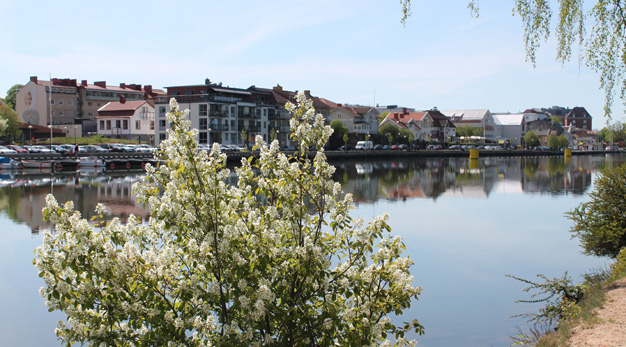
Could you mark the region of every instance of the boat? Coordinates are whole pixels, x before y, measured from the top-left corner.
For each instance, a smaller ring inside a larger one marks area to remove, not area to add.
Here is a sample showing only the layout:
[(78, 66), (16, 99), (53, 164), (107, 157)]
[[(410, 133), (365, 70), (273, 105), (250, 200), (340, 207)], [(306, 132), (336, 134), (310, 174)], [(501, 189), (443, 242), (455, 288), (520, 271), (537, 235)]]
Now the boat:
[(21, 160), (18, 165), (21, 170), (26, 169), (38, 169), (42, 171), (45, 170), (47, 171), (52, 169), (53, 167), (53, 162), (51, 161), (26, 160), (25, 160)]
[(4, 157), (0, 157), (0, 170), (12, 170), (18, 168), (19, 168), (19, 163), (14, 160), (11, 158)]
[(100, 159), (96, 157), (81, 157), (78, 161), (77, 169), (82, 170), (96, 169), (101, 169), (106, 167), (106, 162), (102, 159)]

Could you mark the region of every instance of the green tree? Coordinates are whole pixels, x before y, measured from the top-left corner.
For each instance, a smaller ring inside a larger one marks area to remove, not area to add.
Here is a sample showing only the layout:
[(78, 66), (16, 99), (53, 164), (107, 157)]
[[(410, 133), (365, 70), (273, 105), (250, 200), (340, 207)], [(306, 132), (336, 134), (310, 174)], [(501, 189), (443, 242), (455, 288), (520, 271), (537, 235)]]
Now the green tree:
[(554, 115), (555, 116), (551, 116), (550, 119), (554, 122), (559, 124), (562, 125), (564, 124), (562, 119), (558, 116)]
[(548, 135), (547, 142), (547, 146), (553, 149), (556, 149), (560, 147), (560, 144), (559, 139), (557, 135), (553, 133), (552, 133)]
[[(556, 59), (563, 64), (571, 59), (572, 53), (572, 47), (576, 48), (580, 47), (580, 58), (586, 65), (599, 74), (600, 86), (605, 91), (605, 101), (604, 112), (606, 117), (610, 118), (615, 93), (619, 93), (619, 96), (626, 105), (626, 38), (626, 5), (623, 0), (609, 0), (595, 1), (588, 5), (586, 13), (583, 9), (584, 0), (557, 0), (559, 7), (557, 14), (555, 35), (557, 42), (557, 48)], [(548, 40), (551, 34), (551, 23), (553, 19), (553, 11), (551, 7), (551, 1), (541, 0), (513, 0), (513, 12), (521, 18), (524, 34), (524, 39), (527, 60), (536, 66), (536, 53), (542, 43)], [(411, 13), (411, 0), (401, 0), (402, 14), (401, 21), (404, 25)], [(468, 7), (473, 16), (479, 16), (478, 0), (468, 0)], [(591, 24), (591, 30), (584, 29), (586, 24)]]
[[(145, 224), (133, 216), (125, 226), (117, 219), (94, 226), (74, 211), (72, 201), (60, 207), (52, 195), (48, 196), (44, 216), (52, 222), (55, 233), (46, 232), (41, 246), (37, 248), (35, 263), (46, 285), (40, 290), (50, 310), (62, 310), (67, 316), (67, 322), (60, 322), (56, 333), (67, 344), (173, 346), (370, 346), (391, 339), (386, 345), (408, 345), (405, 334), (411, 330), (421, 334), (423, 329), (417, 320), (397, 326), (391, 322), (389, 315), (401, 314), (420, 294), (422, 288), (414, 287), (409, 269), (413, 261), (401, 256), (404, 245), (399, 237), (390, 237), (386, 214), (365, 225), (349, 216), (353, 195), (342, 193), (340, 184), (331, 180), (335, 169), (327, 163), (323, 147), (332, 131), (321, 114), (315, 114), (311, 101), (300, 91), (296, 104), (286, 106), (292, 114), (292, 138), (301, 150), (290, 156), (279, 151), (277, 140), (267, 145), (259, 135), (254, 140), (260, 151), (236, 169), (238, 181), (229, 185), (230, 170), (218, 144), (214, 144), (211, 153), (197, 150), (197, 129), (191, 129), (187, 111), (181, 112), (173, 98), (168, 119), (172, 125), (168, 139), (162, 142), (158, 156), (163, 164), (156, 168), (147, 166), (145, 181), (133, 187), (139, 201), (149, 206), (151, 218)], [(311, 145), (319, 148), (313, 158), (305, 152)]]
[(386, 136), (389, 142), (389, 144), (391, 144), (396, 141), (399, 137), (400, 133), (400, 129), (396, 126), (392, 124), (388, 123), (378, 127), (378, 133)]
[(624, 212), (626, 208), (626, 164), (619, 167), (603, 171), (595, 181), (593, 190), (589, 195), (590, 200), (582, 203), (572, 211), (567, 213), (568, 217), (575, 223), (571, 230), (574, 235), (580, 239), (585, 253), (590, 255), (616, 257), (622, 247), (626, 247), (626, 216)]
[(18, 119), (18, 114), (11, 108), (7, 105), (0, 105), (0, 119), (6, 124), (0, 132), (0, 136), (3, 136), (8, 139), (11, 140), (18, 138), (21, 134), (20, 123)]
[(377, 121), (379, 125), (387, 116), (390, 112), (391, 111), (386, 111), (384, 112), (377, 117)]
[(329, 143), (331, 148), (336, 149), (347, 143), (344, 140), (344, 136), (348, 134), (348, 128), (344, 126), (340, 120), (333, 120), (330, 125), (333, 131), (333, 133), (329, 139)]
[(561, 147), (565, 148), (569, 146), (569, 139), (563, 134), (562, 134), (558, 136), (558, 146)]
[(7, 91), (7, 95), (4, 99), (5, 104), (11, 108), (11, 109), (15, 110), (16, 104), (16, 96), (20, 89), (24, 87), (24, 85), (20, 84), (15, 84)]
[(537, 134), (532, 131), (528, 131), (524, 136), (524, 141), (527, 147), (534, 147), (539, 145), (540, 143), (539, 139), (537, 135)]

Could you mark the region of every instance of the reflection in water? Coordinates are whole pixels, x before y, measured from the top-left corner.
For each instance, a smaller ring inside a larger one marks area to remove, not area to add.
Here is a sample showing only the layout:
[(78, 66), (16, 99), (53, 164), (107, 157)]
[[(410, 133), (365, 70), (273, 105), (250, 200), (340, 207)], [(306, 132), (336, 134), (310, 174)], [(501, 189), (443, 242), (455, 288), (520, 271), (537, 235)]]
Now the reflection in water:
[(373, 202), (379, 199), (394, 200), (405, 200), (415, 198), (427, 198), (435, 200), (442, 196), (451, 196), (481, 198), (488, 198), (493, 191), (502, 190), (508, 193), (516, 193), (561, 195), (565, 194), (582, 195), (590, 188), (592, 173), (608, 167), (614, 167), (626, 161), (624, 155), (589, 156), (583, 155), (570, 158), (558, 157), (510, 157), (503, 158), (487, 157), (476, 160), (465, 158), (431, 158), (384, 160), (375, 160), (364, 162), (345, 162), (335, 165), (337, 169), (335, 179), (341, 183), (345, 191), (354, 194), (354, 202)]
[(113, 217), (118, 217), (125, 222), (131, 214), (147, 219), (149, 215), (137, 202), (132, 192), (132, 184), (144, 178), (143, 173), (115, 172), (110, 173), (96, 172), (88, 172), (86, 173), (75, 173), (62, 175), (18, 173), (0, 175), (0, 210), (6, 211), (9, 218), (15, 222), (27, 224), (33, 233), (37, 233), (42, 229), (50, 228), (43, 220), (42, 210), (45, 206), (45, 199), (48, 194), (52, 193), (60, 204), (72, 200), (76, 210), (81, 212), (85, 218), (93, 217), (95, 208), (98, 203), (104, 204), (106, 211)]

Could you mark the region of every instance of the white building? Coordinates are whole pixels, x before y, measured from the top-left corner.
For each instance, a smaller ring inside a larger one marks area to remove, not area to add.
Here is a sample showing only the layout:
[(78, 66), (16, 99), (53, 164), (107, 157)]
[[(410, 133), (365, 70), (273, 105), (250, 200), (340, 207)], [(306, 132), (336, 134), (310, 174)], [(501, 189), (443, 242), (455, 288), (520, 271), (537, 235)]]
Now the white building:
[(524, 114), (493, 114), (493, 118), (495, 122), (495, 137), (501, 141), (509, 141), (511, 145), (518, 146), (523, 144), (523, 137), (525, 133), (526, 125)]
[(142, 100), (136, 101), (123, 101), (121, 102), (110, 102), (100, 108), (96, 117), (97, 125), (97, 133), (103, 137), (134, 140), (154, 145), (155, 135), (155, 111), (154, 106), (147, 101)]
[(475, 109), (471, 110), (441, 110), (440, 112), (451, 119), (456, 127), (463, 126), (469, 126), (482, 129), (483, 137), (489, 140), (496, 140), (495, 123), (491, 112), (487, 109)]

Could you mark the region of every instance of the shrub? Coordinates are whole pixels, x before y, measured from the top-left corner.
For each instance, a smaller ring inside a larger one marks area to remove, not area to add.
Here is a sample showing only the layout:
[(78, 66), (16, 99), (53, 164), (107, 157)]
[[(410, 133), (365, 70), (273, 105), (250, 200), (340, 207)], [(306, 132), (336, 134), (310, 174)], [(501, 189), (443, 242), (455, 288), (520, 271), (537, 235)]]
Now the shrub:
[(590, 255), (616, 257), (622, 247), (626, 247), (626, 212), (626, 164), (619, 167), (603, 171), (596, 180), (594, 189), (589, 195), (590, 201), (582, 203), (567, 215), (576, 224), (570, 229), (575, 237), (579, 237), (585, 253)]
[[(401, 256), (404, 245), (400, 238), (388, 236), (387, 214), (366, 225), (350, 217), (351, 194), (341, 198), (341, 186), (330, 178), (335, 169), (327, 164), (323, 148), (331, 132), (321, 115), (315, 114), (310, 101), (300, 92), (297, 106), (290, 103), (292, 138), (301, 149), (290, 158), (280, 152), (276, 140), (268, 146), (257, 136), (258, 156), (243, 160), (237, 171), (237, 184), (227, 184), (230, 172), (226, 165), (226, 157), (215, 144), (209, 154), (197, 150), (197, 129), (189, 130), (190, 122), (173, 99), (168, 120), (173, 124), (159, 154), (163, 164), (156, 169), (148, 165), (146, 181), (133, 187), (139, 201), (149, 204), (151, 217), (146, 224), (132, 217), (125, 226), (117, 219), (93, 227), (74, 210), (71, 201), (60, 207), (50, 195), (44, 213), (53, 223), (56, 234), (46, 233), (42, 245), (36, 251), (35, 263), (45, 281), (41, 293), (50, 309), (64, 311), (68, 321), (59, 323), (57, 334), (64, 342), (115, 345), (174, 345), (197, 346), (209, 345), (276, 346), (361, 346), (379, 344), (392, 335), (395, 345), (415, 344), (404, 336), (411, 330), (421, 334), (424, 330), (416, 319), (396, 327), (389, 315), (399, 315), (419, 296), (421, 288), (412, 286), (413, 279), (409, 271), (412, 261)], [(313, 145), (319, 149), (311, 159), (306, 149)]]

